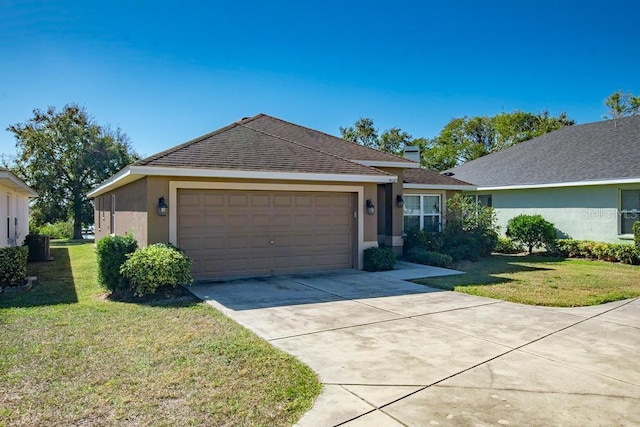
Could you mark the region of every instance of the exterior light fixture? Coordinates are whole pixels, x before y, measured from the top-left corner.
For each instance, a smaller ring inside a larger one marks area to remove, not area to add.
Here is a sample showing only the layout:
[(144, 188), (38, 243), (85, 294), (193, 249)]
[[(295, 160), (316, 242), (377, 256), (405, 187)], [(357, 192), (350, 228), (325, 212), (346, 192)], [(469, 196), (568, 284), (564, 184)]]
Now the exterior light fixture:
[(373, 215), (375, 212), (375, 206), (372, 201), (371, 199), (367, 199), (366, 203), (367, 211), (367, 212), (369, 215)]
[(399, 193), (396, 198), (397, 207), (402, 208), (403, 208), (404, 204), (404, 201), (401, 195)]
[(168, 211), (168, 206), (165, 201), (165, 197), (160, 197), (158, 202), (157, 211), (159, 216), (166, 216)]

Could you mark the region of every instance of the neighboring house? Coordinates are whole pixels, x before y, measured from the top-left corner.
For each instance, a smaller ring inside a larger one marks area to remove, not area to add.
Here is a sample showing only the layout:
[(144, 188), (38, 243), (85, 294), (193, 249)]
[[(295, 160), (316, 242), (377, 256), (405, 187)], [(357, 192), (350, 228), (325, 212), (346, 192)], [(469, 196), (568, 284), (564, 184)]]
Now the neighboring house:
[(572, 126), (561, 129), (466, 163), (446, 172), (457, 178), (477, 185), (477, 191), (473, 192), (481, 202), (492, 205), (497, 213), (499, 224), (504, 232), (509, 219), (520, 214), (540, 214), (557, 228), (559, 236), (607, 242), (623, 242), (632, 239), (632, 225), (640, 217), (640, 116), (631, 117)]
[(25, 237), (29, 231), (29, 198), (33, 197), (37, 197), (37, 193), (7, 169), (0, 168), (0, 211), (4, 217), (4, 223), (0, 231), (0, 247), (17, 246), (22, 245)]

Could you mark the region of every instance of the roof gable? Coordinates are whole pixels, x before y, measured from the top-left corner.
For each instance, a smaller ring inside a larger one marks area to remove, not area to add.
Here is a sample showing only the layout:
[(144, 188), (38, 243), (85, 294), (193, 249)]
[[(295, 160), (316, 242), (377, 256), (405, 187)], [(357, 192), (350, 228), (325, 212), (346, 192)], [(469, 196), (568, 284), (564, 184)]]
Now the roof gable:
[(626, 179), (640, 179), (640, 115), (614, 120), (610, 120), (566, 127), (469, 162), (449, 170), (456, 178), (484, 187), (541, 185)]

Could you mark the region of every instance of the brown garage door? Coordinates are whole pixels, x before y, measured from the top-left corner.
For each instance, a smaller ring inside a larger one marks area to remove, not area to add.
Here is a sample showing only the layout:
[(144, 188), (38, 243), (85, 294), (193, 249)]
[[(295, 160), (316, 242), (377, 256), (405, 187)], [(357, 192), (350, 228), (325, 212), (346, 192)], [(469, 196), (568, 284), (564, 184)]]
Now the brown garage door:
[(177, 229), (178, 245), (194, 260), (193, 271), (195, 278), (215, 278), (239, 276), (278, 274), (317, 270), (354, 268), (354, 193), (241, 191), (184, 189), (178, 191), (178, 208)]

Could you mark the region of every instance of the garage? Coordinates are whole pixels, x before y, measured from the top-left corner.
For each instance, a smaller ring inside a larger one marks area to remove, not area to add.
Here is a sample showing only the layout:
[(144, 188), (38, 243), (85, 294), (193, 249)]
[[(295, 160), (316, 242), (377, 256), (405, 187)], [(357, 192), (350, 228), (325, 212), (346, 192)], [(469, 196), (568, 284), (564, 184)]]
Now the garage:
[(356, 197), (355, 193), (328, 192), (240, 191), (225, 190), (177, 189), (177, 243), (193, 260), (193, 278), (220, 278), (256, 275), (282, 274), (320, 270), (357, 268), (356, 246)]

